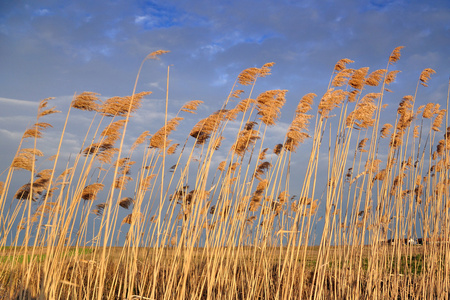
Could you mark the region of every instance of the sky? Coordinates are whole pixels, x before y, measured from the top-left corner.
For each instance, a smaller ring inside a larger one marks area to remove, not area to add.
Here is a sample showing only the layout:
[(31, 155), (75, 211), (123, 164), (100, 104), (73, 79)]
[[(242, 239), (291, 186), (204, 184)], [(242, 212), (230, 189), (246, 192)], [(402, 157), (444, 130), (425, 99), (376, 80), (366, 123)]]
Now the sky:
[[(24, 130), (34, 122), (38, 101), (48, 97), (55, 97), (52, 103), (60, 110), (66, 110), (74, 94), (89, 91), (101, 94), (103, 98), (131, 95), (140, 63), (151, 52), (162, 49), (171, 51), (159, 60), (145, 62), (136, 91), (153, 91), (142, 111), (137, 114), (138, 124), (130, 130), (130, 135), (135, 136), (157, 124), (162, 124), (167, 70), (170, 64), (170, 83), (169, 94), (170, 110), (173, 114), (184, 103), (191, 100), (205, 101), (198, 114), (208, 114), (220, 108), (239, 73), (248, 67), (259, 67), (268, 62), (275, 62), (271, 75), (257, 83), (257, 91), (276, 89), (288, 89), (279, 127), (269, 130), (268, 137), (278, 137), (281, 132), (287, 129), (295, 108), (302, 96), (312, 92), (321, 97), (326, 90), (334, 65), (339, 59), (348, 58), (355, 61), (351, 68), (370, 67), (370, 71), (385, 68), (391, 51), (398, 46), (403, 46), (401, 60), (393, 67), (402, 70), (392, 88), (395, 92), (385, 99), (394, 109), (403, 96), (414, 93), (418, 78), (423, 69), (431, 68), (435, 70), (426, 92), (419, 93), (418, 104), (430, 101), (445, 103), (450, 72), (450, 2), (446, 0), (427, 1), (387, 0), (360, 1), (356, 0), (326, 1), (261, 0), (219, 1), (192, 0), (188, 1), (120, 1), (70, 1), (66, 0), (30, 1), (17, 0), (0, 2), (0, 141), (2, 149), (0, 156), (0, 172), (9, 166)], [(74, 116), (68, 136), (68, 147), (75, 152), (79, 150), (78, 128), (90, 120), (86, 117)], [(56, 131), (48, 134), (49, 143), (59, 140)], [(60, 127), (64, 117), (62, 113), (54, 122)]]

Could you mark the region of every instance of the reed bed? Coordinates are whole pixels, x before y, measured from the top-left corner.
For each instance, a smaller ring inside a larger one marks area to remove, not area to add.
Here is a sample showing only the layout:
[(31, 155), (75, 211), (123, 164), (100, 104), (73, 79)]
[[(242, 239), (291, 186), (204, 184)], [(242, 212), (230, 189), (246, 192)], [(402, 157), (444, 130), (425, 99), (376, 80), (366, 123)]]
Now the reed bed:
[[(92, 91), (75, 94), (66, 115), (54, 153), (44, 153), (37, 149), (45, 140), (45, 132), (52, 129), (51, 115), (60, 113), (47, 98), (40, 102), (35, 123), (25, 131), (10, 167), (2, 175), (1, 192), (0, 271), (0, 297), (14, 299), (393, 299), (446, 299), (450, 297), (449, 192), (449, 155), (448, 98), (418, 106), (416, 98), (424, 98), (434, 70), (426, 68), (418, 75), (417, 88), (408, 95), (402, 96), (391, 123), (381, 124), (381, 116), (387, 109), (384, 102), (398, 73), (393, 67), (400, 58), (402, 47), (398, 47), (387, 57), (385, 69), (370, 71), (368, 67), (352, 69), (350, 59), (339, 60), (333, 68), (326, 92), (321, 97), (311, 92), (300, 99), (287, 132), (276, 144), (266, 134), (279, 120), (288, 90), (269, 90), (255, 95), (256, 82), (270, 75), (273, 63), (247, 69), (240, 73), (222, 106), (190, 128), (182, 124), (193, 119), (204, 102), (197, 100), (188, 102), (175, 114), (169, 114), (169, 94), (166, 95), (164, 123), (145, 131), (131, 143), (128, 133), (135, 113), (151, 99), (151, 92), (135, 92), (143, 62), (157, 59), (168, 51), (157, 51), (148, 55), (141, 64), (132, 96), (104, 99)], [(84, 136), (80, 136), (79, 151), (66, 162), (61, 149), (66, 137), (66, 128), (74, 114), (90, 115), (92, 121)], [(29, 180), (16, 190), (11, 190), (20, 174), (27, 174)], [(299, 156), (306, 156), (306, 164), (296, 165)], [(167, 69), (167, 92), (170, 75)]]

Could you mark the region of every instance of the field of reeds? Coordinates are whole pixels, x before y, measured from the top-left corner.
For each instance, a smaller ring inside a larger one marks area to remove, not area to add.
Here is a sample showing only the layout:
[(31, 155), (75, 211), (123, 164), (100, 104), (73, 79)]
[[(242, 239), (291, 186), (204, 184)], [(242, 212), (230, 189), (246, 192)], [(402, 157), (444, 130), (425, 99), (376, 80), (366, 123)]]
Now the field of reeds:
[[(224, 103), (208, 116), (198, 118), (202, 101), (193, 100), (180, 107), (178, 113), (169, 113), (170, 97), (165, 98), (164, 123), (154, 124), (149, 120), (149, 129), (129, 143), (129, 134), (134, 115), (151, 100), (151, 92), (136, 92), (140, 71), (168, 51), (157, 51), (148, 55), (141, 64), (132, 96), (103, 99), (93, 91), (75, 94), (68, 110), (64, 113), (51, 106), (52, 99), (44, 99), (39, 104), (36, 120), (25, 132), (10, 166), (1, 174), (0, 297), (8, 299), (430, 299), (450, 298), (449, 191), (449, 172), (450, 128), (448, 124), (448, 97), (421, 106), (427, 96), (427, 85), (435, 71), (429, 68), (418, 72), (417, 87), (408, 95), (396, 96), (399, 103), (395, 108), (384, 103), (399, 72), (395, 67), (403, 47), (397, 47), (386, 59), (386, 69), (371, 71), (366, 67), (352, 70), (350, 58), (339, 60), (333, 68), (327, 90), (323, 95), (307, 94), (300, 99), (289, 127), (276, 145), (266, 138), (268, 130), (277, 126), (287, 90), (270, 90), (254, 94), (261, 77), (269, 77), (273, 63), (247, 69), (239, 74)], [(87, 115), (91, 123), (79, 138), (79, 150), (68, 158), (63, 151), (71, 118), (79, 114)], [(46, 132), (52, 129), (53, 114), (64, 114), (65, 124), (58, 129), (59, 138), (52, 153), (44, 153), (38, 149), (46, 143)], [(389, 109), (395, 118), (384, 124), (381, 117)], [(168, 67), (167, 73), (167, 91), (170, 80)], [(298, 164), (300, 155), (305, 163)]]

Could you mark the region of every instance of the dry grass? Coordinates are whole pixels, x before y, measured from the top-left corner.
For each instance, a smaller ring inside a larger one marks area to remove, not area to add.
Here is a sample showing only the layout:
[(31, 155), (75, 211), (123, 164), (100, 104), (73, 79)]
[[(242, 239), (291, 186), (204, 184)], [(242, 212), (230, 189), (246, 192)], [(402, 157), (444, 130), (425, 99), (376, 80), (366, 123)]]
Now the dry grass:
[[(75, 95), (54, 153), (44, 153), (37, 149), (51, 124), (40, 120), (60, 111), (48, 107), (49, 98), (39, 104), (36, 122), (25, 131), (14, 159), (1, 182), (0, 296), (13, 299), (377, 299), (401, 299), (448, 298), (450, 285), (449, 205), (450, 131), (448, 124), (448, 97), (439, 104), (430, 103), (416, 108), (416, 97), (425, 93), (434, 70), (427, 68), (418, 77), (416, 90), (403, 97), (391, 122), (380, 125), (380, 117), (386, 106), (384, 101), (399, 70), (388, 69), (399, 60), (402, 47), (397, 47), (387, 58), (386, 69), (370, 71), (368, 67), (350, 70), (351, 59), (342, 59), (335, 65), (326, 92), (315, 101), (316, 94), (310, 93), (301, 98), (286, 134), (275, 143), (267, 135), (267, 128), (277, 125), (286, 101), (286, 90), (269, 90), (254, 96), (256, 82), (270, 74), (273, 63), (241, 71), (222, 107), (210, 115), (201, 117), (192, 128), (186, 128), (184, 116), (192, 117), (204, 102), (197, 100), (186, 102), (173, 119), (168, 119), (169, 98), (167, 94), (164, 124), (156, 124), (130, 141), (127, 130), (150, 92), (135, 93), (126, 97), (115, 97), (102, 101), (100, 95), (90, 92)], [(74, 158), (68, 164), (61, 160), (61, 146), (65, 138), (67, 124), (74, 113), (92, 114), (92, 121)], [(13, 192), (17, 172), (27, 172), (30, 180)], [(157, 51), (148, 55), (141, 64), (136, 81), (145, 60), (157, 59), (168, 51)], [(423, 238), (423, 245), (410, 245), (407, 240)], [(175, 141), (174, 132), (188, 136), (185, 141)], [(305, 157), (308, 152), (306, 163), (297, 166), (298, 155)]]

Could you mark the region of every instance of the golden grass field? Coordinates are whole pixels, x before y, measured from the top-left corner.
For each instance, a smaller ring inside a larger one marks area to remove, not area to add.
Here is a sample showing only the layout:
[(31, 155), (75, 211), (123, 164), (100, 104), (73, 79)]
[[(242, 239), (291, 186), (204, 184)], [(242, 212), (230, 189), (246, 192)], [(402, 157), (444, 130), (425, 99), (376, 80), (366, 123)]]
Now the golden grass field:
[[(400, 58), (402, 47), (397, 47), (386, 59), (386, 68), (372, 71), (367, 67), (352, 69), (350, 59), (340, 59), (332, 70), (326, 92), (319, 96), (311, 92), (301, 97), (285, 135), (275, 145), (266, 132), (278, 126), (288, 90), (271, 90), (254, 93), (260, 78), (269, 77), (273, 63), (247, 69), (240, 73), (221, 107), (208, 116), (198, 117), (202, 101), (188, 101), (175, 113), (169, 111), (170, 100), (167, 92), (163, 123), (132, 137), (133, 117), (151, 96), (151, 92), (135, 92), (142, 67), (166, 53), (162, 50), (151, 53), (141, 62), (132, 96), (103, 99), (93, 91), (75, 94), (58, 132), (59, 138), (51, 154), (39, 150), (52, 126), (51, 117), (62, 112), (50, 106), (51, 98), (40, 101), (35, 122), (24, 133), (11, 165), (1, 174), (0, 297), (10, 299), (447, 299), (450, 295), (449, 203), (450, 131), (448, 124), (448, 96), (435, 103), (421, 104), (427, 96), (428, 83), (435, 71), (428, 68), (418, 73), (416, 88), (408, 95), (399, 96), (397, 107), (387, 100), (399, 72), (394, 66)], [(80, 139), (79, 151), (65, 160), (64, 146), (73, 115), (89, 116), (90, 124)], [(388, 109), (396, 117), (386, 123), (385, 116)], [(410, 239), (424, 241), (420, 244), (408, 243)], [(171, 80), (167, 67), (167, 90)], [(25, 173), (29, 180), (18, 183)], [(299, 165), (299, 154), (304, 162)]]

